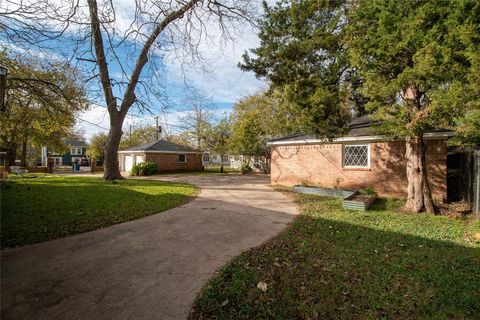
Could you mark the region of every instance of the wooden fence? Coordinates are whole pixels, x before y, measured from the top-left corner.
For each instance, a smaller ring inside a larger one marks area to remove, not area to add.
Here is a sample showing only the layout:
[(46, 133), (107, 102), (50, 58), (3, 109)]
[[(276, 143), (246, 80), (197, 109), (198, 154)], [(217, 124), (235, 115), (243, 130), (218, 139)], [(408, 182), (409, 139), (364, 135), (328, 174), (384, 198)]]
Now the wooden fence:
[(474, 214), (476, 214), (477, 219), (480, 219), (480, 150), (476, 150), (478, 151), (473, 152), (473, 165), (472, 172), (473, 176), (472, 197), (472, 209)]
[(470, 151), (459, 148), (457, 148), (448, 153), (447, 164), (447, 200), (450, 202), (459, 201), (463, 201), (469, 204), (474, 214), (480, 219), (480, 150), (474, 151)]

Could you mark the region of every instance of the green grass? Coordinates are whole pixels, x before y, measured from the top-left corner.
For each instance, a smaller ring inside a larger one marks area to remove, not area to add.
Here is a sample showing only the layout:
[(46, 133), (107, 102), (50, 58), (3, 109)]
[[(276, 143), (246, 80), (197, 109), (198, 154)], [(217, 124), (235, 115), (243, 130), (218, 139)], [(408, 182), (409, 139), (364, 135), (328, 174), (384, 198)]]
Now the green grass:
[(196, 187), (186, 184), (146, 180), (127, 180), (107, 182), (99, 178), (85, 177), (73, 177), (33, 174), (29, 174), (22, 177), (10, 176), (8, 180), (2, 183), (1, 194), (1, 242), (2, 248), (34, 243), (83, 232), (135, 219), (172, 208), (183, 204), (191, 197), (196, 195), (198, 191)]
[[(260, 247), (246, 252), (235, 258), (212, 279), (197, 299), (190, 315), (191, 319), (398, 319), (476, 319), (480, 313), (480, 245), (475, 236), (480, 232), (480, 223), (471, 219), (453, 219), (443, 216), (397, 213), (402, 202), (380, 198), (368, 212), (345, 211), (341, 207), (341, 200), (321, 197), (295, 194), (294, 199), (300, 206), (301, 214), (286, 231)], [(259, 291), (257, 284), (261, 281), (267, 282), (268, 288), (266, 292)]]

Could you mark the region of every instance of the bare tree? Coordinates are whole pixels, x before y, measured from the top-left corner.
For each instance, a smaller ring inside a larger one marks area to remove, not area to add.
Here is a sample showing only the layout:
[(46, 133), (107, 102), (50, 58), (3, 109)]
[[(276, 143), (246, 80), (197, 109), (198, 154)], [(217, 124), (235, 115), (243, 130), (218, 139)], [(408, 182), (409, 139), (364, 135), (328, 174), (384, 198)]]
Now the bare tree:
[(180, 125), (184, 131), (188, 134), (194, 145), (198, 149), (205, 147), (204, 139), (205, 133), (209, 128), (214, 119), (214, 114), (212, 110), (212, 105), (209, 98), (202, 94), (196, 89), (192, 87), (187, 87), (185, 103), (187, 105), (184, 114), (178, 117)]
[(132, 107), (136, 106), (140, 112), (158, 113), (159, 109), (165, 108), (164, 88), (166, 82), (162, 59), (166, 56), (175, 57), (179, 64), (194, 64), (201, 68), (205, 68), (199, 47), (210, 31), (215, 30), (221, 33), (224, 41), (232, 38), (232, 33), (247, 22), (252, 23), (256, 8), (253, 0), (137, 0), (129, 7), (111, 0), (73, 0), (65, 1), (43, 0), (6, 0), (0, 4), (0, 28), (4, 31), (0, 39), (14, 45), (29, 49), (33, 48), (50, 50), (54, 47), (58, 48), (56, 54), (60, 57), (76, 63), (77, 67), (90, 74), (88, 78), (90, 98), (103, 99), (109, 114), (110, 128), (105, 149), (104, 178), (108, 180), (121, 178), (118, 163), (117, 153), (122, 135), (122, 128), (125, 117)]

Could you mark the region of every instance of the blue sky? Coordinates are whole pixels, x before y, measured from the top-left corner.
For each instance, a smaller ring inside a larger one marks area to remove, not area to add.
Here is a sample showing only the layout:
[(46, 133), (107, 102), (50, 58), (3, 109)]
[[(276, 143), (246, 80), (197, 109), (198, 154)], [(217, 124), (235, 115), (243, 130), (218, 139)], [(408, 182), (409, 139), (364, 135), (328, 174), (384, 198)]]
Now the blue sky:
[[(131, 123), (135, 126), (153, 124), (155, 115), (160, 116), (160, 121), (164, 126), (170, 124), (170, 130), (174, 131), (178, 122), (178, 116), (190, 108), (185, 102), (186, 83), (208, 99), (212, 108), (218, 114), (230, 111), (234, 103), (243, 97), (264, 90), (266, 86), (265, 83), (255, 78), (254, 74), (241, 71), (236, 65), (241, 61), (241, 56), (245, 50), (256, 47), (259, 43), (254, 29), (249, 28), (249, 33), (238, 37), (221, 48), (213, 46), (202, 52), (202, 56), (207, 63), (208, 73), (193, 66), (186, 66), (187, 71), (182, 71), (177, 61), (165, 59), (160, 63), (161, 69), (165, 74), (163, 83), (168, 107), (163, 114), (153, 107), (153, 114), (146, 112), (142, 113), (136, 108), (132, 108), (125, 122), (125, 130)], [(88, 140), (92, 134), (102, 131), (107, 131), (101, 128), (108, 128), (108, 115), (103, 107), (104, 103), (101, 99), (87, 111), (80, 115), (77, 128), (83, 131)], [(119, 73), (119, 67), (111, 64), (112, 74)]]
[[(195, 88), (200, 94), (208, 99), (212, 108), (218, 114), (230, 111), (234, 103), (243, 97), (266, 89), (265, 83), (255, 78), (254, 74), (241, 71), (237, 66), (244, 51), (258, 45), (255, 33), (253, 29), (247, 37), (239, 37), (222, 50), (213, 47), (201, 54), (208, 63), (208, 73), (189, 66), (187, 84)], [(160, 122), (164, 125), (172, 124), (169, 129), (174, 131), (178, 122), (178, 116), (190, 107), (185, 102), (185, 94), (186, 88), (184, 79), (185, 75), (175, 61), (165, 61), (161, 68), (166, 73), (164, 90), (167, 97), (168, 107), (163, 114), (154, 109), (152, 114), (146, 112), (142, 114), (137, 108), (132, 108), (125, 122), (125, 129), (131, 124), (135, 126), (153, 124), (155, 115), (160, 116)], [(108, 116), (104, 107), (104, 102), (100, 100), (90, 108), (90, 110), (79, 115), (79, 121), (76, 128), (83, 131), (87, 139), (93, 134), (105, 130), (100, 127), (108, 128)], [(112, 72), (118, 72), (118, 67), (112, 67)]]
[[(170, 34), (162, 35), (158, 42), (162, 44), (155, 52), (154, 65), (158, 68), (154, 71), (146, 69), (143, 75), (143, 80), (156, 79), (151, 76), (161, 74), (161, 81), (148, 81), (148, 88), (160, 89), (167, 98), (163, 103), (169, 107), (160, 111), (160, 103), (150, 98), (152, 114), (132, 107), (124, 125), (124, 132), (131, 125), (136, 126), (154, 124), (154, 116), (159, 116), (162, 124), (169, 131), (175, 131), (179, 116), (183, 115), (189, 108), (185, 103), (186, 85), (192, 87), (208, 100), (217, 115), (230, 112), (233, 104), (243, 97), (262, 91), (266, 88), (266, 84), (258, 79), (251, 73), (242, 72), (237, 66), (244, 51), (258, 46), (257, 30), (245, 22), (238, 23), (232, 31), (228, 40), (222, 37), (222, 31), (214, 21), (202, 20), (208, 32), (196, 38), (194, 32), (192, 37), (197, 44), (197, 50), (202, 59), (188, 58), (178, 54), (183, 48), (175, 48), (176, 38), (167, 38), (172, 35), (176, 36), (175, 30)], [(22, 55), (27, 53), (36, 56), (62, 59), (66, 56), (76, 56), (72, 61), (79, 61), (81, 69), (91, 72), (94, 65), (86, 61), (93, 58), (89, 43), (84, 44), (87, 54), (83, 56), (84, 60), (77, 60), (78, 54), (72, 55), (75, 35), (88, 25), (88, 14), (80, 12), (77, 26), (73, 25), (63, 38), (47, 43), (46, 48), (35, 48), (27, 49), (15, 43), (3, 42), (0, 36), (0, 45), (5, 45)], [(91, 95), (91, 109), (79, 115), (76, 128), (84, 132), (84, 136), (88, 139), (95, 133), (108, 130), (109, 123), (104, 100)], [(131, 49), (132, 45), (124, 48), (120, 47), (116, 52), (118, 59), (126, 70), (126, 76), (122, 76), (121, 67), (109, 50), (107, 54), (111, 78), (121, 82), (127, 80), (134, 65), (139, 48)], [(133, 12), (131, 0), (113, 0), (116, 10), (116, 19), (111, 28), (117, 31), (116, 35), (125, 33), (131, 24)], [(65, 2), (52, 0), (54, 5), (69, 6)], [(141, 47), (142, 43), (132, 39), (131, 43)], [(122, 98), (121, 91), (115, 90), (116, 97)], [(52, 21), (52, 28), (60, 27), (57, 22)], [(92, 74), (87, 72), (84, 78), (89, 78)], [(98, 80), (93, 79), (89, 84), (96, 82), (98, 87)], [(113, 36), (113, 43), (120, 41)]]
[[(218, 31), (214, 25), (208, 38), (203, 38), (198, 48), (204, 64), (203, 68), (197, 65), (198, 61), (183, 64), (175, 56), (168, 53), (157, 57), (156, 65), (163, 76), (163, 80), (161, 84), (166, 95), (168, 108), (163, 113), (154, 105), (152, 110), (154, 114), (146, 112), (142, 114), (138, 109), (133, 107), (125, 121), (124, 132), (131, 125), (137, 126), (153, 124), (155, 116), (159, 116), (161, 124), (170, 132), (178, 130), (178, 118), (189, 108), (185, 101), (186, 83), (208, 99), (212, 108), (217, 115), (230, 112), (233, 104), (243, 97), (262, 91), (266, 88), (266, 83), (255, 78), (254, 74), (241, 71), (237, 66), (241, 61), (244, 51), (258, 46), (259, 42), (255, 29), (249, 25), (244, 24), (232, 35), (232, 39), (223, 42)], [(77, 128), (83, 131), (88, 139), (93, 134), (108, 128), (108, 115), (104, 107), (97, 105), (104, 105), (104, 101), (100, 101), (93, 105), (90, 110), (80, 115)], [(110, 58), (110, 68), (112, 77), (121, 78), (120, 67)], [(120, 54), (119, 58), (123, 63), (130, 60)], [(127, 64), (127, 69), (133, 65), (133, 61)], [(149, 77), (148, 69), (143, 76)]]

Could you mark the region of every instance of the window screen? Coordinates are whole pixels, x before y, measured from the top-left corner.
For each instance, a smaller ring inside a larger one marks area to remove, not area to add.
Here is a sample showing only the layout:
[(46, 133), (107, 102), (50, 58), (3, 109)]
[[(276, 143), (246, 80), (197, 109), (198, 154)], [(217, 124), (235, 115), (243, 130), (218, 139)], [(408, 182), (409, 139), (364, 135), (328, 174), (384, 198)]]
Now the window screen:
[(179, 163), (186, 163), (186, 155), (184, 154), (180, 154), (179, 153), (178, 158)]
[(344, 145), (343, 154), (343, 163), (344, 167), (354, 167), (369, 168), (369, 145)]

